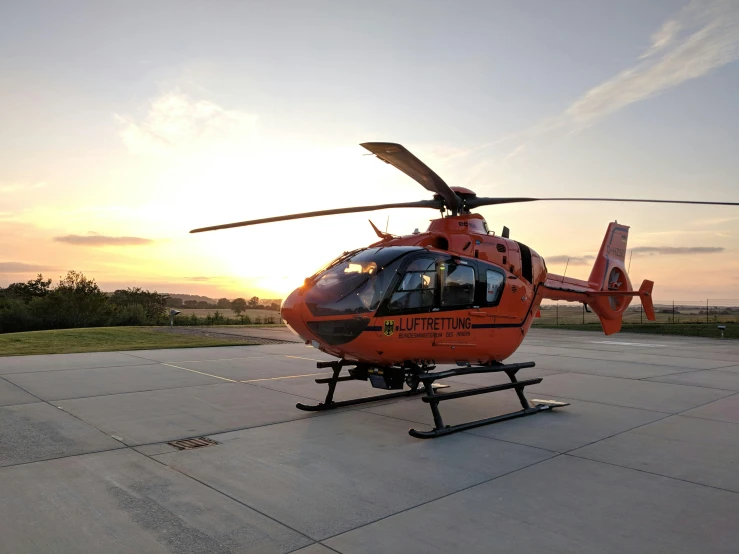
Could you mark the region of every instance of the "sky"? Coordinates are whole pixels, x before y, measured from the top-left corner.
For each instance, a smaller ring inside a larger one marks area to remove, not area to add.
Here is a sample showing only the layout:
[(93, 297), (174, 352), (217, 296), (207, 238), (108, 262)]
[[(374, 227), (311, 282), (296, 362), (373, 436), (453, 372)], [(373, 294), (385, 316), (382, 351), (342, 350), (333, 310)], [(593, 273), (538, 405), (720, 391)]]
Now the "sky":
[[(397, 235), (425, 229), (436, 214), (430, 210), (393, 210), (319, 218), (189, 235), (197, 227), (313, 210), (429, 199), (429, 193), (408, 177), (366, 153), (358, 143), (376, 141), (400, 142), (434, 169), (449, 185), (470, 187), (480, 196), (608, 196), (739, 202), (739, 0), (562, 0), (357, 1), (353, 0), (130, 1), (124, 2), (28, 0), (0, 5), (0, 286), (42, 275), (56, 279), (71, 268), (95, 279), (103, 290), (137, 286), (162, 292), (234, 297), (282, 298), (320, 267), (343, 252), (377, 240), (367, 219)], [(725, 207), (542, 202), (479, 208), (493, 231), (508, 225), (512, 237), (541, 253), (551, 271), (585, 279), (610, 220), (629, 225), (630, 275), (635, 284), (646, 278), (655, 280), (655, 300), (739, 299), (739, 208)]]

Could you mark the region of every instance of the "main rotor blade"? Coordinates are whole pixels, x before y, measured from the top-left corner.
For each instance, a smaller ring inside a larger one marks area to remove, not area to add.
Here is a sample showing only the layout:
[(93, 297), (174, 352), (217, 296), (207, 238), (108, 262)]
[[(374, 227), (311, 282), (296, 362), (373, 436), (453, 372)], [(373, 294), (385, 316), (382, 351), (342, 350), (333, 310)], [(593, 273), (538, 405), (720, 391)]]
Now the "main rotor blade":
[(488, 198), (484, 197), (468, 198), (464, 206), (469, 209), (483, 206), (538, 201), (586, 201), (619, 202), (654, 203), (682, 204), (703, 205), (739, 206), (739, 203), (735, 202), (690, 201), (682, 200), (646, 199), (620, 198), (539, 198), (517, 197)]
[(415, 180), (428, 190), (437, 194), (443, 198), (448, 209), (456, 213), (459, 207), (459, 199), (446, 183), (432, 170), (403, 146), (395, 143), (369, 142), (360, 144), (382, 160), (400, 170)]
[(354, 213), (394, 208), (431, 208), (440, 210), (443, 206), (441, 200), (424, 200), (424, 201), (375, 205), (325, 210), (295, 214), (238, 222), (194, 229), (189, 233), (196, 233), (224, 229), (268, 223), (314, 217), (332, 215)]

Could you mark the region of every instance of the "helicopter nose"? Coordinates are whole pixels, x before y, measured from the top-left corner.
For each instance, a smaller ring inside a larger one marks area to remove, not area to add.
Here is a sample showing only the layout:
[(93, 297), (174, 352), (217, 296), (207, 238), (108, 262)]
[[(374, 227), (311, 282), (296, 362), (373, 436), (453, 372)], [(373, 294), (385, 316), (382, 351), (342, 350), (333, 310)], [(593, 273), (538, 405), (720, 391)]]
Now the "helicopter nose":
[(310, 333), (300, 314), (302, 304), (299, 295), (299, 289), (296, 289), (284, 300), (280, 310), (282, 319), (286, 322), (287, 327), (295, 334), (305, 341), (309, 341)]

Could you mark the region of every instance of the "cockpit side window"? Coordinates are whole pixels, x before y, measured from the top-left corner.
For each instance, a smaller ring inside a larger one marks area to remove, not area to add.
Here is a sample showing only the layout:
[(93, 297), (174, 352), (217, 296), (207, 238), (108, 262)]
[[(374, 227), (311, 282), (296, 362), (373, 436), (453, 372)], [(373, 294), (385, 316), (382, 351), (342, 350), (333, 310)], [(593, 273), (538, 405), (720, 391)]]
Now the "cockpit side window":
[(406, 269), (391, 296), (388, 308), (390, 312), (419, 311), (430, 311), (434, 306), (437, 284), (435, 259), (422, 257), (413, 260)]
[(486, 269), (486, 283), (487, 287), (486, 292), (486, 302), (492, 304), (498, 303), (505, 279), (503, 274), (498, 271), (490, 269)]
[(475, 290), (475, 272), (473, 267), (467, 265), (452, 263), (440, 264), (440, 274), (442, 282), (441, 297), (441, 308), (445, 308), (466, 306), (474, 304)]

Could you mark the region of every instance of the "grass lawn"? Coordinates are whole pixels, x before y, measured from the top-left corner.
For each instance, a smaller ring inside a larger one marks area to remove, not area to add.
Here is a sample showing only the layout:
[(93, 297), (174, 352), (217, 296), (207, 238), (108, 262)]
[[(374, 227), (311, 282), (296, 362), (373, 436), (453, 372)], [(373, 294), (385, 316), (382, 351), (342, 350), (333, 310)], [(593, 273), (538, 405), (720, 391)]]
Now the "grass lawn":
[(0, 356), (93, 352), (130, 350), (200, 347), (246, 345), (243, 340), (233, 340), (168, 333), (166, 330), (156, 330), (138, 327), (103, 327), (101, 328), (91, 328), (56, 330), (0, 334)]
[[(681, 324), (682, 323), (671, 324), (667, 323), (663, 324), (658, 323), (648, 324), (630, 324), (624, 323), (620, 332), (651, 334), (666, 335), (674, 335), (703, 337), (720, 338), (721, 334), (717, 327), (718, 323), (703, 323)], [(540, 324), (535, 327), (565, 330), (578, 330), (603, 332), (600, 324), (589, 324), (584, 324), (552, 325)], [(725, 323), (726, 328), (724, 332), (724, 338), (739, 339), (739, 323)]]
[[(239, 317), (236, 313), (229, 309), (206, 309), (184, 308), (177, 308), (181, 313), (178, 317), (186, 317), (193, 314), (201, 318), (208, 316), (208, 315), (213, 316), (216, 311), (219, 312), (221, 316), (236, 319)], [(271, 316), (276, 321), (280, 321), (280, 311), (252, 309), (247, 309), (246, 311), (240, 314), (241, 315), (249, 316), (253, 320), (258, 317), (264, 319)]]

